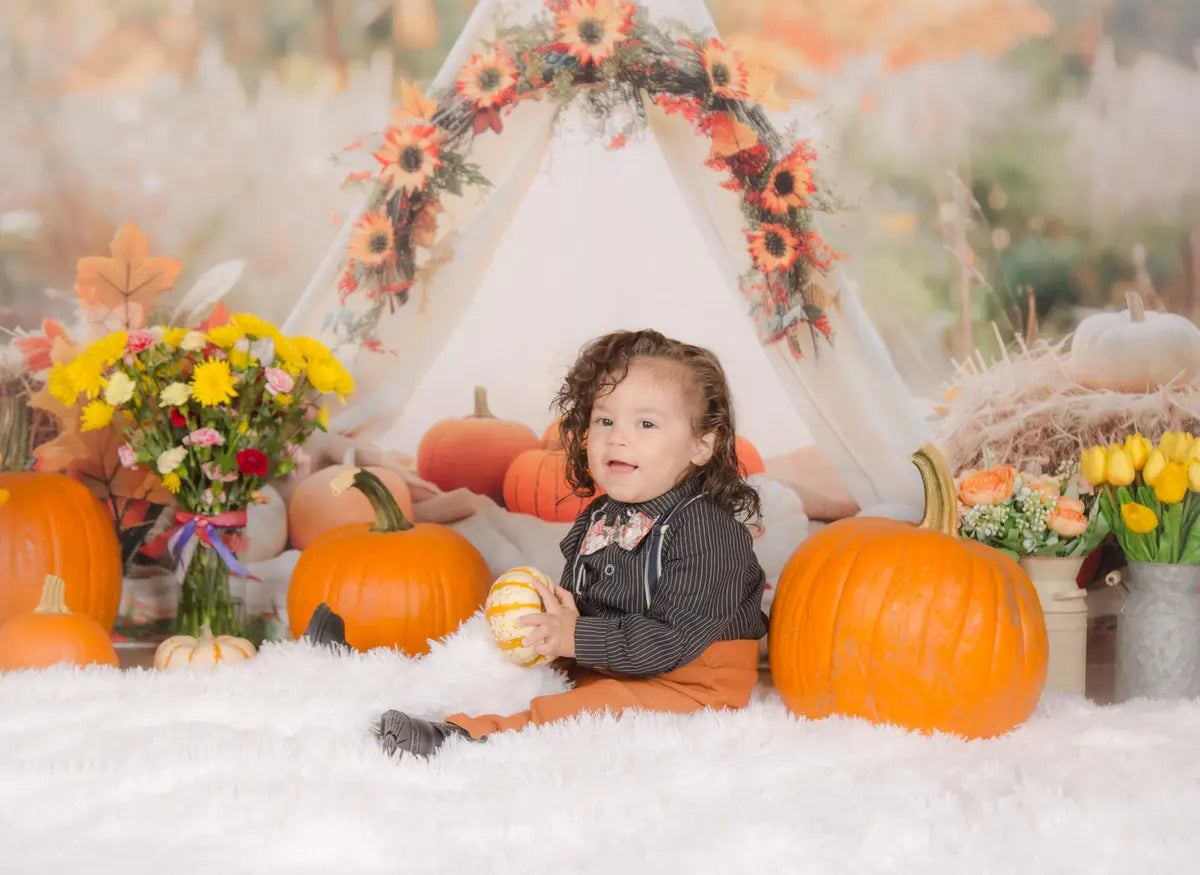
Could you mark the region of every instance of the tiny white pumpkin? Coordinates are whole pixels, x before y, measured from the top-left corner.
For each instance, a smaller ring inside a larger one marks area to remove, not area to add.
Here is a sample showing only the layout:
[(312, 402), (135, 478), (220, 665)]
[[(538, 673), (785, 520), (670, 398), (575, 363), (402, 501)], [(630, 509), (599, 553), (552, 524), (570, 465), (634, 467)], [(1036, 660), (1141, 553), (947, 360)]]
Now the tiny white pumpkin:
[(1129, 310), (1094, 314), (1082, 320), (1074, 333), (1071, 350), (1071, 363), (1076, 381), (1085, 387), (1132, 393), (1152, 392), (1176, 378), (1184, 382), (1200, 379), (1200, 329), (1189, 318), (1176, 314), (1145, 311), (1140, 294), (1131, 291), (1126, 294)]
[(544, 611), (544, 604), (532, 584), (535, 580), (551, 591), (554, 583), (543, 573), (534, 567), (522, 566), (504, 571), (492, 584), (485, 602), (485, 615), (492, 633), (504, 658), (516, 665), (526, 667), (548, 661), (549, 657), (535, 653), (532, 648), (524, 646), (520, 642), (531, 629), (516, 622), (520, 617)]
[(200, 637), (177, 635), (163, 641), (155, 651), (154, 665), (156, 669), (167, 670), (184, 668), (203, 669), (215, 669), (218, 664), (247, 661), (256, 653), (256, 647), (249, 641), (239, 637), (224, 635), (214, 637), (206, 622), (202, 627)]

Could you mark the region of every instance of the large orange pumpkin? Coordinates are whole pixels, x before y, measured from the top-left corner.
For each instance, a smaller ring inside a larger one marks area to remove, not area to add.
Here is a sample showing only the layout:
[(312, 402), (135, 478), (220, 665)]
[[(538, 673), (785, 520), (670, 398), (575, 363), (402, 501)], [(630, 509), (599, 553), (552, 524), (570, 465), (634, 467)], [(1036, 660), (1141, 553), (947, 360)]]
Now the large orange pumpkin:
[(527, 514), (552, 522), (574, 521), (592, 497), (575, 496), (566, 480), (566, 456), (563, 452), (545, 449), (533, 449), (520, 454), (510, 465), (504, 481), (504, 504), (510, 511)]
[(542, 441), (532, 429), (520, 423), (496, 418), (488, 409), (485, 388), (475, 387), (475, 412), (467, 417), (442, 420), (432, 426), (420, 440), (417, 451), (417, 474), (446, 491), (464, 487), (480, 495), (486, 495), (502, 504), (504, 479), (509, 466), (520, 453), (541, 446)]
[[(375, 514), (369, 501), (360, 491), (352, 489), (335, 496), (329, 489), (330, 482), (354, 467), (348, 464), (328, 466), (315, 472), (297, 484), (290, 497), (287, 510), (289, 542), (293, 548), (304, 550), (328, 530), (354, 523), (369, 523), (375, 519)], [(407, 482), (399, 472), (381, 467), (369, 467), (368, 470), (383, 482), (406, 517), (411, 519), (413, 515), (413, 499)]]
[(768, 645), (772, 680), (790, 711), (809, 718), (848, 715), (922, 731), (940, 731), (968, 737), (989, 737), (1004, 733), (1030, 717), (1040, 697), (1047, 673), (1048, 642), (1042, 609), (1032, 583), (1016, 562), (991, 547), (957, 537), (957, 506), (952, 477), (941, 454), (928, 444), (912, 456), (925, 484), (926, 511), (919, 526), (882, 518), (856, 517), (837, 521), (807, 541), (795, 552), (781, 574), (771, 612)]
[(92, 617), (106, 630), (112, 629), (120, 600), (122, 580), (121, 553), (111, 517), (96, 497), (81, 483), (65, 475), (35, 472), (0, 472), (0, 623), (18, 614), (30, 612), (38, 603), (47, 573), (67, 580), (66, 601), (74, 610)]
[(742, 436), (737, 436), (735, 440), (735, 451), (740, 466), (743, 470), (743, 476), (747, 477), (765, 472), (765, 463), (755, 445)]
[[(376, 524), (354, 524), (328, 531), (302, 552), (291, 577), (287, 602), (292, 637), (300, 637), (319, 603), (324, 602), (345, 620), (346, 640), (359, 651), (391, 646), (413, 655), (430, 651), (429, 641), (450, 634), (484, 604), (492, 577), (482, 556), (470, 542), (448, 527), (429, 523), (411, 524), (394, 502), (387, 487), (369, 471), (351, 469), (342, 476), (367, 497), (378, 516)], [(336, 480), (330, 487), (337, 490), (343, 486)]]
[(94, 663), (119, 667), (119, 662), (108, 631), (89, 615), (70, 611), (64, 599), (65, 585), (61, 578), (48, 573), (44, 578), (40, 601), (31, 612), (18, 614), (0, 625), (0, 671), (43, 668), (60, 663), (83, 665)]

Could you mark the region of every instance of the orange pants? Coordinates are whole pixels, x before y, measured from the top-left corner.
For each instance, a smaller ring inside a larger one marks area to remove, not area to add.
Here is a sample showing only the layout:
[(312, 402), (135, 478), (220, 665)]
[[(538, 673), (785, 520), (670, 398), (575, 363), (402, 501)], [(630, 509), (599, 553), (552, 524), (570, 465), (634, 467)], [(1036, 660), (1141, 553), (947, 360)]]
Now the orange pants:
[(690, 713), (706, 708), (743, 708), (748, 704), (758, 677), (759, 645), (756, 640), (717, 641), (695, 660), (677, 669), (657, 676), (635, 677), (576, 665), (567, 672), (577, 685), (567, 692), (533, 698), (529, 710), (509, 716), (489, 715), (474, 717), (459, 713), (444, 719), (465, 729), (476, 739), (498, 732), (522, 729), (530, 724), (539, 725), (585, 713), (621, 712), (634, 708), (673, 713)]

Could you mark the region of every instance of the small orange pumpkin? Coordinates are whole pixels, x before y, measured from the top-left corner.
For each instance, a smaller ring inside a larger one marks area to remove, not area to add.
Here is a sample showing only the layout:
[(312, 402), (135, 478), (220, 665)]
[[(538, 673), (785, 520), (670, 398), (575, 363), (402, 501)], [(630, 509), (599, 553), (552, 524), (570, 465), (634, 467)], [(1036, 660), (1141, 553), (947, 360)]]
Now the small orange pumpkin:
[(552, 522), (574, 521), (592, 498), (575, 495), (565, 480), (566, 458), (564, 452), (545, 449), (533, 449), (520, 454), (509, 467), (504, 484), (504, 499), (506, 508), (514, 512), (527, 514)]
[(97, 498), (79, 481), (61, 474), (34, 472), (0, 472), (0, 581), (0, 623), (14, 616), (31, 611), (38, 604), (47, 573), (67, 580), (66, 601), (78, 611), (94, 618), (106, 631), (112, 628), (120, 601), (122, 581), (122, 558), (112, 518)]
[(65, 601), (65, 584), (61, 578), (48, 573), (44, 579), (40, 600), (32, 612), (20, 614), (11, 618), (0, 627), (0, 671), (43, 668), (59, 663), (69, 663), (81, 666), (94, 663), (119, 667), (119, 661), (108, 632), (93, 618), (85, 614), (71, 612)]
[(766, 467), (761, 455), (754, 444), (740, 435), (735, 438), (735, 452), (744, 477), (765, 473)]
[(430, 651), (429, 641), (453, 632), (483, 605), (492, 578), (483, 557), (469, 541), (448, 527), (430, 523), (410, 524), (380, 479), (366, 470), (350, 469), (329, 485), (335, 493), (352, 485), (366, 496), (378, 517), (375, 525), (353, 524), (328, 531), (302, 552), (292, 574), (286, 599), (292, 636), (299, 638), (321, 601), (344, 618), (347, 642), (361, 652), (378, 647), (393, 647), (413, 655)]
[[(354, 523), (368, 523), (376, 518), (370, 503), (363, 494), (356, 490), (348, 490), (335, 497), (329, 489), (330, 482), (355, 467), (351, 456), (341, 465), (332, 465), (314, 472), (296, 485), (289, 499), (287, 512), (289, 542), (293, 548), (304, 550), (328, 530)], [(407, 518), (413, 517), (413, 499), (407, 482), (399, 472), (383, 467), (369, 467), (368, 470), (383, 482)]]
[(475, 413), (463, 418), (440, 420), (427, 431), (417, 447), (417, 475), (447, 491), (464, 487), (477, 494), (489, 496), (499, 504), (504, 500), (503, 489), (506, 472), (514, 459), (523, 452), (541, 446), (541, 440), (533, 430), (523, 424), (496, 418), (488, 409), (485, 388), (475, 387)]
[(953, 481), (943, 456), (928, 444), (912, 456), (925, 484), (926, 510), (920, 526), (884, 518), (856, 517), (837, 521), (801, 545), (782, 571), (771, 611), (768, 646), (772, 679), (788, 709), (810, 719), (842, 714), (925, 732), (940, 731), (972, 738), (1001, 735), (1030, 717), (1041, 695), (1047, 674), (1048, 642), (1043, 613), (1034, 586), (1017, 563), (997, 550), (957, 536), (957, 505)]

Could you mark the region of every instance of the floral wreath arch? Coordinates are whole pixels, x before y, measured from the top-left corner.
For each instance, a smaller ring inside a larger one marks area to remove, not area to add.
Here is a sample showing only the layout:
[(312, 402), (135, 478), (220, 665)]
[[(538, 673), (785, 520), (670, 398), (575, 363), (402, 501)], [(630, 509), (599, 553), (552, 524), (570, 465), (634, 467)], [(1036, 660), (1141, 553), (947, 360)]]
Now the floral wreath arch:
[(419, 266), (418, 251), (433, 246), (444, 194), (460, 196), (470, 189), (483, 190), (493, 185), (469, 159), (475, 137), (503, 133), (505, 115), (524, 100), (549, 99), (563, 106), (585, 93), (588, 114), (604, 120), (619, 106), (636, 107), (632, 120), (609, 141), (608, 148), (621, 148), (646, 121), (641, 101), (642, 94), (668, 114), (679, 114), (712, 142), (706, 166), (728, 174), (720, 186), (739, 193), (751, 265), (739, 279), (764, 343), (785, 340), (792, 355), (802, 359), (802, 331), (832, 344), (834, 333), (825, 312), (827, 298), (813, 281), (813, 271), (825, 272), (838, 257), (812, 226), (812, 212), (831, 209), (812, 171), (816, 156), (808, 141), (787, 139), (774, 128), (763, 109), (773, 101), (771, 78), (714, 37), (653, 22), (645, 3), (611, 0), (545, 0), (543, 13), (523, 27), (498, 27), (494, 40), (484, 42), (461, 68), (453, 90), (433, 100), (408, 83), (373, 153), (378, 171), (351, 173), (348, 182), (371, 186), (365, 209), (356, 221), (337, 272), (339, 303), (326, 324), (338, 340), (375, 352), (386, 352), (376, 330), (383, 318), (405, 304), (420, 272), (437, 269), (434, 265)]

